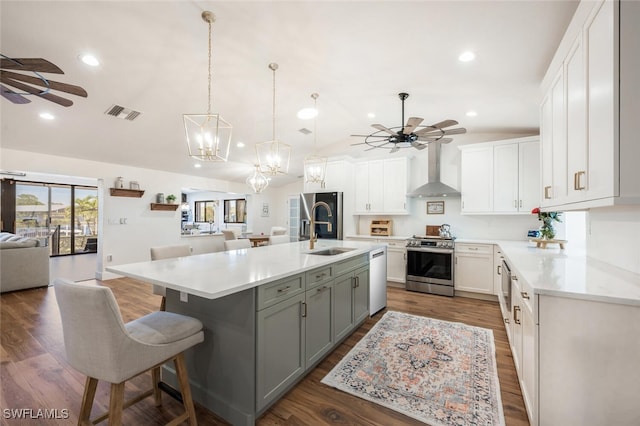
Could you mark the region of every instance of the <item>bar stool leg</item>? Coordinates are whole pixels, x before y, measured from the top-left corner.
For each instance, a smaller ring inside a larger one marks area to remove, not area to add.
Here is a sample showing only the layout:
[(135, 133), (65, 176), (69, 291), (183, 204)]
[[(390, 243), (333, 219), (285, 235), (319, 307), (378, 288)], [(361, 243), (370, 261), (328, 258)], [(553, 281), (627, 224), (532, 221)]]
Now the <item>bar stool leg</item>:
[(185, 362), (183, 353), (179, 353), (174, 360), (174, 362), (176, 373), (179, 383), (185, 410), (189, 417), (189, 424), (192, 426), (197, 426), (197, 420), (194, 406)]
[(155, 406), (161, 406), (162, 404), (161, 396), (161, 392), (158, 386), (158, 385), (160, 381), (160, 368), (159, 366), (152, 369), (152, 376), (153, 394), (154, 398)]
[(95, 396), (98, 380), (94, 378), (88, 377), (86, 379), (84, 391), (78, 421), (78, 426), (86, 426), (93, 425), (90, 419), (91, 412), (93, 403)]
[(117, 384), (113, 383), (111, 385), (110, 405), (109, 410), (109, 426), (122, 426), (122, 415), (124, 407), (124, 393), (125, 381)]

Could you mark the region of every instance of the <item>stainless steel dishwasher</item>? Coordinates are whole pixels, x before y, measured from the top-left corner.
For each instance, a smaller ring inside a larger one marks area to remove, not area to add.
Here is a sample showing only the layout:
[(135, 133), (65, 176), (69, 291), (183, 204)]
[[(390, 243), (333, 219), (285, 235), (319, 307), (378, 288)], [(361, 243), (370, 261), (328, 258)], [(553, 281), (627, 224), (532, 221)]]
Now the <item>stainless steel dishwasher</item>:
[(370, 277), (369, 278), (369, 312), (371, 316), (386, 307), (387, 303), (386, 278), (387, 276), (387, 246), (370, 251), (369, 256)]

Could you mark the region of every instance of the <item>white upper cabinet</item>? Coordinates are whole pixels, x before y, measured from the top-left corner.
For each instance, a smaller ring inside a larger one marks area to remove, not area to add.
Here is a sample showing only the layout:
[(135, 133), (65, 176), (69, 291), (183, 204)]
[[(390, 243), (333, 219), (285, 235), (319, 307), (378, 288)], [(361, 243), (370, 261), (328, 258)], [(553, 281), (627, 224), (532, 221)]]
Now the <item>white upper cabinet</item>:
[(482, 146), (476, 145), (459, 147), (462, 151), (461, 160), (461, 209), (463, 213), (490, 213), (493, 209), (493, 147), (482, 144)]
[(461, 166), (462, 208), (462, 213), (492, 213), (515, 214), (523, 213), (530, 214), (531, 210), (539, 205), (540, 183), (540, 152), (538, 136), (496, 142), (468, 145), (460, 147), (462, 154)]
[(543, 207), (567, 210), (626, 204), (640, 204), (640, 171), (638, 165), (640, 146), (637, 142), (640, 126), (637, 103), (640, 98), (640, 51), (637, 44), (640, 37), (640, 2), (628, 1), (602, 0), (580, 3), (551, 64), (543, 83), (544, 96), (541, 107)]
[(403, 157), (355, 163), (355, 214), (408, 214), (406, 195), (408, 191), (408, 159)]

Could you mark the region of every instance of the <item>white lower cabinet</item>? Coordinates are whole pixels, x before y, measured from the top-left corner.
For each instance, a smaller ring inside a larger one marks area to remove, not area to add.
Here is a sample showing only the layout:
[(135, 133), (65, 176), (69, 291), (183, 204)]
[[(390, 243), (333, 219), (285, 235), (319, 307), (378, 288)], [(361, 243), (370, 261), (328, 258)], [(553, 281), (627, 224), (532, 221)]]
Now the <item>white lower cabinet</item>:
[(455, 248), (455, 258), (454, 287), (456, 291), (466, 291), (478, 293), (494, 294), (494, 284), (493, 267), (494, 263), (493, 248), (493, 244), (480, 244), (456, 243)]
[(509, 336), (510, 344), (523, 398), (531, 424), (537, 424), (536, 416), (537, 410), (536, 404), (537, 400), (536, 387), (536, 354), (535, 350), (537, 329), (534, 319), (533, 307), (535, 306), (535, 300), (531, 292), (526, 290), (527, 283), (520, 283), (516, 271), (512, 270), (511, 302), (512, 306), (508, 326), (510, 330)]
[(385, 237), (381, 238), (348, 237), (344, 240), (382, 243), (387, 244), (387, 281), (405, 284), (406, 282), (406, 247), (407, 239), (402, 238)]

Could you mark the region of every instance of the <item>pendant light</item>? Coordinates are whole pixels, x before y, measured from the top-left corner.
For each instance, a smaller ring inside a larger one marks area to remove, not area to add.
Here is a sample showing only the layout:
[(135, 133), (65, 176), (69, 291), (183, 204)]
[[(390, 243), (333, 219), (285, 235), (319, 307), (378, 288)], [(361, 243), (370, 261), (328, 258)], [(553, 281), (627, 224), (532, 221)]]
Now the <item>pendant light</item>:
[(278, 141), (275, 136), (275, 102), (276, 98), (275, 73), (278, 68), (278, 64), (274, 63), (270, 63), (268, 67), (273, 71), (273, 120), (272, 124), (273, 128), (271, 141), (256, 143), (256, 152), (258, 160), (259, 171), (271, 176), (286, 174), (288, 173), (291, 149), (290, 145)]
[(203, 11), (201, 15), (202, 19), (208, 24), (209, 32), (208, 55), (208, 108), (206, 114), (184, 114), (183, 118), (189, 154), (193, 158), (201, 161), (214, 162), (227, 161), (229, 152), (232, 130), (232, 126), (217, 113), (211, 113), (211, 42), (212, 24), (215, 20), (215, 15), (209, 11)]
[[(306, 157), (304, 161), (304, 170), (305, 182), (310, 183), (320, 183), (322, 187), (324, 187), (325, 173), (326, 173), (327, 157), (320, 156), (315, 154), (317, 138), (317, 113), (314, 119), (314, 138), (312, 154)], [(310, 95), (314, 102), (314, 108), (317, 112), (317, 100), (319, 96), (318, 93), (314, 93)]]
[(251, 187), (254, 193), (261, 193), (267, 187), (269, 183), (268, 178), (261, 173), (258, 165), (256, 163), (255, 169), (252, 175), (251, 175), (246, 179), (246, 183)]

